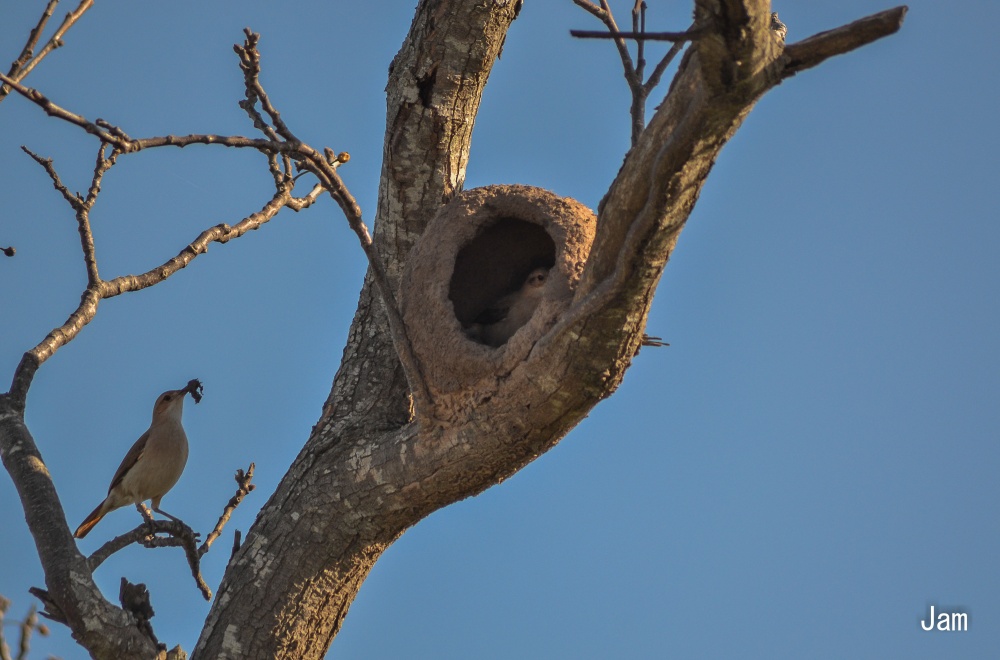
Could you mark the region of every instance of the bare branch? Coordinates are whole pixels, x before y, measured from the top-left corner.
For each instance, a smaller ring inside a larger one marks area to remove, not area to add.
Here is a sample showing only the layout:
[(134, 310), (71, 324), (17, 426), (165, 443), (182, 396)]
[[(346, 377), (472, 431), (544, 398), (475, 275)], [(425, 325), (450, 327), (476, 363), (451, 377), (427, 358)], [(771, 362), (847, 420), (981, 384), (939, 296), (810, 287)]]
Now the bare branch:
[(661, 78), (667, 67), (680, 52), (683, 48), (685, 42), (681, 41), (677, 41), (671, 47), (661, 60), (657, 63), (643, 87), (647, 95), (659, 84)]
[[(299, 141), (280, 118), (280, 114), (272, 104), (266, 92), (259, 81), (260, 67), (260, 56), (257, 46), (261, 35), (252, 32), (249, 28), (244, 28), (246, 39), (243, 46), (234, 45), (234, 51), (239, 55), (241, 68), (244, 72), (246, 91), (246, 103), (239, 104), (251, 115), (256, 127), (261, 128), (271, 139), (276, 139), (275, 133), (286, 140), (293, 142)], [(261, 117), (254, 107), (256, 101), (260, 102), (262, 109), (270, 116), (274, 129), (258, 126), (258, 122), (265, 126)]]
[(105, 152), (108, 145), (102, 143), (100, 149), (98, 150), (94, 172), (85, 203), (88, 209), (92, 208), (101, 189), (101, 182), (105, 173), (114, 165), (118, 156), (122, 153), (116, 148), (112, 149), (110, 156), (105, 157)]
[(100, 191), (100, 184), (104, 174), (113, 166), (120, 151), (114, 149), (109, 157), (104, 157), (105, 145), (103, 141), (97, 155), (97, 161), (86, 200), (77, 193), (71, 193), (62, 182), (54, 168), (51, 159), (44, 159), (22, 145), (23, 150), (46, 170), (55, 187), (74, 210), (77, 219), (84, 259), (88, 275), (88, 287), (98, 287), (101, 282), (97, 266), (94, 240), (89, 218), (89, 213)]
[(11, 660), (10, 650), (8, 646), (3, 632), (4, 620), (6, 614), (12, 602), (4, 596), (0, 595), (0, 660)]
[(614, 39), (619, 40), (630, 39), (640, 41), (659, 41), (682, 42), (694, 41), (704, 34), (703, 30), (694, 29), (683, 32), (642, 32), (638, 31), (624, 32), (615, 30), (607, 31), (570, 30), (571, 36), (578, 38), (605, 39)]
[(220, 536), (223, 528), (230, 518), (232, 513), (241, 502), (244, 497), (255, 489), (255, 485), (251, 483), (256, 465), (252, 462), (246, 472), (241, 469), (237, 470), (235, 477), (238, 487), (237, 491), (227, 504), (215, 527), (198, 550), (199, 557), (206, 554), (215, 540)]
[[(31, 605), (24, 619), (20, 621), (13, 621), (8, 625), (17, 625), (19, 632), (18, 653), (15, 660), (27, 660), (30, 649), (30, 640), (36, 630), (42, 636), (48, 636), (49, 630), (45, 624), (39, 623), (36, 606)], [(14, 660), (4, 635), (5, 616), (11, 604), (10, 600), (0, 595), (0, 660)]]
[[(36, 26), (30, 31), (28, 39), (19, 56), (12, 64), (10, 69), (8, 75), (13, 76), (17, 74), (22, 66), (32, 57), (36, 46), (43, 30), (49, 19), (53, 13), (60, 0), (49, 0)], [(1, 89), (0, 94), (4, 94)]]
[[(636, 0), (635, 4), (632, 11), (632, 17), (633, 33), (637, 33), (644, 36), (646, 32), (645, 25), (645, 15), (647, 7), (645, 0)], [(643, 77), (646, 62), (644, 55), (645, 40), (641, 38), (637, 40), (636, 76), (640, 81)]]
[(74, 210), (78, 210), (82, 205), (84, 200), (77, 194), (71, 193), (63, 183), (54, 168), (52, 158), (43, 158), (26, 147), (22, 145), (22, 150), (43, 167), (52, 181), (55, 188), (71, 206)]
[[(693, 24), (686, 32), (664, 32), (652, 33), (646, 31), (646, 3), (642, 0), (636, 0), (632, 12), (632, 32), (622, 32), (618, 30), (609, 6), (606, 0), (601, 0), (601, 8), (596, 7), (588, 0), (573, 0), (575, 4), (583, 8), (604, 22), (609, 31), (597, 31), (569, 30), (573, 37), (590, 38), (614, 39), (622, 61), (626, 81), (629, 86), (632, 98), (630, 110), (631, 122), (631, 145), (635, 147), (645, 127), (645, 108), (648, 95), (659, 82), (666, 68), (681, 50), (684, 43), (698, 38), (706, 33), (706, 29), (697, 27)], [(644, 47), (647, 40), (673, 41), (674, 43), (668, 52), (658, 63), (645, 83), (642, 79), (645, 68)], [(637, 60), (634, 66), (628, 51), (624, 39), (633, 39), (637, 41)]]
[(573, 32), (583, 32), (591, 35), (598, 34), (605, 38), (613, 38), (623, 65), (625, 76), (630, 88), (641, 83), (624, 40), (620, 35), (624, 34), (619, 31), (607, 0), (601, 0), (601, 8), (596, 7), (588, 0), (573, 0), (575, 4), (583, 8), (604, 23), (609, 31), (571, 31), (572, 36), (578, 36)]
[[(78, 126), (114, 146), (117, 153), (132, 153), (148, 148), (163, 146), (184, 146), (197, 143), (256, 149), (269, 154), (280, 153), (291, 156), (306, 170), (312, 172), (341, 208), (368, 259), (376, 285), (386, 307), (391, 333), (413, 396), (415, 410), (419, 419), (428, 420), (433, 416), (433, 403), (406, 332), (391, 285), (375, 250), (369, 230), (363, 221), (360, 207), (336, 171), (337, 166), (349, 158), (331, 160), (308, 145), (297, 141), (282, 121), (257, 80), (255, 72), (259, 71), (259, 57), (254, 49), (258, 36), (249, 31), (245, 47), (236, 47), (246, 76), (247, 102), (241, 104), (254, 120), (256, 126), (268, 136), (276, 132), (287, 140), (255, 140), (239, 136), (199, 135), (157, 137), (144, 139), (131, 139), (122, 131), (104, 121), (92, 122), (55, 104), (38, 91), (19, 84), (0, 74), (0, 79), (10, 84), (13, 89), (38, 105), (48, 114)], [(155, 284), (190, 262), (202, 249), (186, 256), (184, 252), (159, 268), (140, 276), (128, 276), (105, 283), (113, 292), (103, 289), (101, 298)], [(205, 232), (190, 248), (196, 249), (213, 241), (224, 242), (243, 234), (245, 230), (230, 235), (231, 230), (224, 224)], [(271, 203), (275, 214), (291, 199), (290, 183), (288, 188), (282, 189)], [(277, 128), (271, 130), (252, 106), (252, 98), (259, 99)]]
[(316, 184), (310, 192), (306, 196), (299, 198), (290, 198), (286, 204), (287, 207), (297, 212), (307, 208), (316, 202), (320, 195), (324, 192), (324, 188), (320, 184)]
[[(37, 25), (31, 32), (27, 42), (20, 56), (12, 64), (7, 76), (15, 82), (19, 82), (31, 72), (45, 57), (55, 49), (64, 45), (63, 36), (93, 4), (93, 0), (82, 0), (76, 9), (67, 14), (63, 22), (43, 48), (36, 56), (32, 57), (32, 53), (44, 27), (55, 8), (59, 0), (50, 0)], [(8, 95), (11, 88), (8, 84), (0, 85), (0, 103)]]
[[(212, 591), (205, 582), (200, 571), (200, 556), (198, 552), (198, 534), (182, 521), (149, 520), (144, 522), (132, 530), (108, 541), (87, 558), (87, 563), (93, 573), (108, 557), (136, 542), (148, 548), (169, 547), (179, 547), (183, 548), (195, 582), (205, 599), (210, 600)], [(167, 537), (155, 536), (159, 533), (167, 533)]]
[[(235, 479), (238, 485), (237, 493), (229, 500), (215, 527), (202, 545), (198, 547), (198, 534), (189, 526), (181, 521), (161, 521), (152, 519), (151, 513), (142, 505), (137, 505), (137, 509), (143, 514), (144, 522), (132, 530), (109, 540), (88, 557), (87, 562), (92, 573), (110, 556), (134, 543), (138, 543), (148, 548), (163, 547), (179, 547), (183, 548), (197, 586), (207, 600), (211, 599), (211, 590), (205, 582), (200, 571), (200, 558), (208, 552), (213, 542), (218, 538), (233, 512), (247, 494), (254, 490), (255, 485), (251, 483), (255, 466), (252, 462), (247, 471), (237, 470)], [(167, 533), (168, 537), (157, 537), (157, 533)]]
[(60, 107), (53, 103), (39, 91), (20, 84), (15, 78), (0, 74), (0, 81), (29, 100), (38, 105), (49, 115), (79, 126), (89, 133), (95, 135), (103, 140), (117, 145), (124, 142), (119, 138), (104, 131), (98, 125), (91, 122), (82, 117)]
[(279, 190), (259, 211), (244, 218), (234, 226), (222, 223), (201, 232), (198, 237), (177, 254), (160, 265), (138, 275), (123, 275), (101, 282), (101, 298), (107, 298), (147, 288), (163, 281), (186, 266), (198, 256), (208, 251), (208, 246), (213, 242), (223, 244), (240, 237), (250, 231), (258, 229), (275, 217), (291, 197), (291, 190)]
[(817, 34), (799, 42), (785, 46), (784, 54), (785, 62), (783, 77), (786, 78), (817, 65), (831, 57), (843, 54), (895, 33), (901, 28), (909, 7), (903, 5), (858, 20), (838, 28)]

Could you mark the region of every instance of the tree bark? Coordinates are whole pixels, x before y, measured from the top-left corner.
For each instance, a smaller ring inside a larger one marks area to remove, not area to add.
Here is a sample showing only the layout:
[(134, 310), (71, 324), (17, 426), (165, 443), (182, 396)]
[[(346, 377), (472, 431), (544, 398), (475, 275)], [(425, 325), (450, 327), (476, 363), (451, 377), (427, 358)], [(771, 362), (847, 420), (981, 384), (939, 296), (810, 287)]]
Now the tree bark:
[[(369, 282), (365, 283), (343, 362), (322, 416), (301, 454), (263, 511), (229, 567), (194, 657), (257, 658), (318, 658), (324, 655), (360, 586), (380, 554), (409, 527), (438, 508), (477, 493), (512, 474), (551, 447), (617, 386), (640, 342), (653, 289), (716, 156), (761, 94), (780, 80), (781, 41), (769, 30), (769, 4), (759, 2), (697, 2), (696, 18), (715, 29), (684, 61), (671, 93), (630, 155), (600, 208), (598, 236), (577, 297), (579, 311), (546, 336), (525, 362), (491, 391), (478, 391), (438, 412), (437, 424), (421, 430), (410, 419), (405, 384)], [(390, 68), (388, 115), (376, 237), (387, 272), (396, 283), (406, 256), (433, 214), (461, 187), (475, 112), (490, 69), (516, 10), (512, 3), (475, 8), (466, 2), (422, 2), (406, 42)]]
[[(267, 504), (227, 571), (193, 656), (209, 658), (323, 658), (363, 580), (382, 551), (419, 517), (392, 523), (369, 515), (379, 504), (379, 481), (373, 473), (373, 455), (409, 433), (410, 405), (406, 381), (388, 333), (384, 313), (370, 275), (366, 276), (342, 361), (322, 415), (301, 453)], [(387, 90), (387, 123), (374, 240), (389, 279), (396, 285), (408, 253), (438, 209), (462, 188), (474, 122), (489, 74), (502, 48), (506, 32), (520, 8), (520, 0), (472, 4), (461, 0), (423, 0), (418, 7), (408, 36), (391, 65)]]
[[(306, 443), (230, 563), (193, 655), (199, 658), (323, 658), (374, 561), (404, 531), (435, 510), (495, 485), (552, 447), (600, 401), (615, 391), (638, 348), (656, 285), (719, 152), (763, 94), (789, 76), (898, 29), (906, 8), (896, 9), (788, 47), (771, 28), (768, 0), (695, 0), (695, 20), (700, 36), (684, 57), (667, 96), (641, 134), (598, 209), (596, 236), (571, 306), (510, 371), (472, 391), (438, 393), (431, 419), (414, 420), (408, 389), (371, 276), (366, 277), (342, 362), (319, 420)], [(397, 286), (408, 254), (436, 212), (462, 188), (475, 116), (489, 75), (522, 0), (471, 3), (460, 0), (421, 0), (405, 43), (390, 67), (385, 141), (374, 239), (379, 259), (392, 285)], [(18, 490), (45, 571), (50, 611), (69, 625), (76, 639), (96, 658), (154, 657), (156, 650), (127, 613), (103, 599), (73, 541), (51, 478), (22, 419), (29, 380), (0, 397), (0, 455)]]
[(46, 579), (47, 595), (46, 609), (70, 628), (75, 640), (90, 651), (94, 658), (113, 658), (154, 657), (157, 652), (152, 640), (143, 635), (124, 611), (108, 602), (97, 587), (85, 558), (78, 550), (70, 531), (52, 479), (33, 439), (23, 421), (23, 410), (9, 394), (0, 395), (0, 455), (17, 488), (28, 525), (33, 537)]

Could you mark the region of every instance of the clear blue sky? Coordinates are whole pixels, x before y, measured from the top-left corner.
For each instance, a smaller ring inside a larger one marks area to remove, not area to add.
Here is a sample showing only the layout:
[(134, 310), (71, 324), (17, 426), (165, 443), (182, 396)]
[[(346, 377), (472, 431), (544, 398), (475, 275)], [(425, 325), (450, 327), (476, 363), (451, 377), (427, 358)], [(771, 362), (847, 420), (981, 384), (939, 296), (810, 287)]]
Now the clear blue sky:
[[(621, 387), (555, 449), (497, 488), (430, 516), (387, 551), (366, 582), (331, 650), (341, 658), (988, 657), (1000, 647), (1000, 583), (997, 562), (1000, 485), (1000, 369), (996, 195), (1000, 133), (997, 122), (1000, 4), (915, 0), (901, 33), (789, 80), (763, 98), (721, 156), (661, 283), (647, 329), (672, 345), (641, 352)], [(40, 370), (30, 393), (28, 419), (74, 527), (100, 500), (123, 453), (146, 427), (155, 396), (199, 376), (206, 399), (184, 411), (193, 454), (180, 484), (164, 499), (164, 508), (207, 532), (233, 490), (232, 471), (256, 460), (258, 489), (242, 505), (204, 568), (209, 584), (218, 586), (234, 528), (246, 530), (316, 422), (338, 364), (364, 270), (363, 255), (341, 214), (327, 200), (307, 213), (283, 213), (263, 230), (212, 250), (161, 286), (102, 303), (96, 320)], [(341, 173), (372, 219), (383, 143), (385, 74), (412, 16), (412, 2), (138, 2), (100, 1), (27, 82), (76, 112), (113, 121), (134, 136), (191, 132), (252, 133), (237, 103), (243, 83), (231, 47), (247, 24), (262, 33), (263, 82), (293, 130), (312, 144), (352, 153)], [(466, 187), (511, 181), (537, 185), (595, 206), (617, 171), (628, 142), (627, 91), (611, 44), (572, 41), (566, 31), (598, 24), (568, 0), (527, 0), (486, 92), (475, 131)], [(52, 158), (72, 190), (88, 186), (96, 142), (13, 96), (0, 104), (0, 245), (15, 244), (18, 256), (0, 260), (0, 379), (7, 383), (22, 353), (64, 320), (78, 300), (86, 278), (72, 214), (19, 144)], [(107, 177), (93, 219), (102, 276), (142, 271), (175, 253), (206, 227), (254, 212), (269, 194), (263, 159), (255, 153), (192, 146), (125, 157)], [(120, 576), (149, 584), (159, 638), (192, 649), (208, 606), (197, 594), (180, 551), (130, 548), (99, 568), (96, 579), (113, 600)], [(43, 577), (10, 479), (0, 476), (1, 590), (22, 614)], [(891, 6), (880, 0), (775, 3), (793, 41)], [(45, 2), (6, 2), (0, 12), (0, 60), (13, 60)], [(924, 634), (918, 624), (930, 605), (969, 612), (970, 632)], [(657, 30), (686, 27), (691, 3), (651, 1), (649, 24)], [(135, 512), (113, 513), (80, 545), (85, 552), (137, 523)], [(35, 656), (84, 657), (63, 628), (55, 625), (52, 639), (35, 641)]]

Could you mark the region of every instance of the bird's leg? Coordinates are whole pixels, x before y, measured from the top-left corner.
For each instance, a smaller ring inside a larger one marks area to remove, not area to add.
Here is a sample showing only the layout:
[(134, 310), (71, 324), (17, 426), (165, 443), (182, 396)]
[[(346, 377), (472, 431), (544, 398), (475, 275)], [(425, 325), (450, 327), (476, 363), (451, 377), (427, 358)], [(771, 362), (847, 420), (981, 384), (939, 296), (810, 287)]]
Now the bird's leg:
[(200, 533), (196, 532), (180, 519), (164, 511), (157, 506), (153, 506), (153, 511), (157, 512), (175, 522), (179, 524), (191, 534), (195, 544), (200, 543)]
[(154, 506), (153, 511), (157, 512), (175, 522), (179, 523), (184, 524), (183, 521), (176, 517), (175, 517), (156, 506)]

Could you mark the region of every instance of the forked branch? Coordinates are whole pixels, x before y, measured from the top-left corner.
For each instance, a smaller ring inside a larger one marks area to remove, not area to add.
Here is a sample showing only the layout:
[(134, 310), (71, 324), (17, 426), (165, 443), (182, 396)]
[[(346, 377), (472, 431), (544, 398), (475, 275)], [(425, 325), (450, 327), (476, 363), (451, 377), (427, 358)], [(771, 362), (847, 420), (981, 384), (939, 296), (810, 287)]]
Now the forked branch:
[[(45, 340), (25, 355), (15, 375), (10, 394), (23, 403), (36, 369), (60, 347), (72, 339), (95, 316), (97, 304), (101, 299), (151, 286), (165, 279), (205, 251), (210, 242), (224, 243), (262, 225), (287, 206), (299, 211), (313, 204), (322, 189), (326, 191), (342, 210), (368, 259), (376, 285), (386, 308), (391, 335), (412, 392), (417, 420), (424, 424), (433, 417), (433, 403), (405, 329), (391, 285), (362, 216), (361, 208), (337, 172), (338, 167), (350, 159), (346, 152), (335, 156), (330, 149), (320, 151), (298, 140), (282, 119), (259, 81), (260, 57), (257, 46), (260, 36), (247, 29), (245, 43), (235, 46), (245, 78), (245, 99), (240, 104), (266, 139), (204, 134), (133, 139), (121, 129), (105, 121), (92, 121), (57, 105), (40, 92), (22, 85), (12, 78), (0, 74), (0, 80), (52, 116), (75, 125), (100, 139), (101, 147), (91, 187), (85, 199), (71, 193), (62, 185), (49, 160), (27, 152), (45, 168), (57, 189), (76, 212), (88, 273), (88, 286), (78, 308), (64, 324), (50, 333)], [(117, 157), (150, 148), (168, 146), (183, 147), (192, 144), (216, 144), (237, 148), (252, 148), (266, 154), (277, 192), (260, 212), (246, 218), (234, 227), (222, 224), (206, 230), (191, 244), (168, 262), (141, 275), (126, 275), (105, 282), (99, 278), (88, 214), (100, 189), (100, 177), (115, 164)], [(291, 197), (296, 180), (291, 171), (293, 160), (299, 169), (312, 173), (320, 182), (303, 198)], [(110, 156), (103, 155), (109, 145), (112, 151)], [(257, 109), (258, 102), (269, 121)]]
[[(211, 590), (202, 577), (200, 569), (200, 560), (209, 550), (214, 541), (220, 536), (225, 525), (246, 495), (253, 491), (255, 487), (252, 481), (255, 466), (252, 462), (247, 470), (238, 469), (235, 478), (238, 487), (236, 492), (226, 505), (215, 527), (202, 544), (198, 545), (199, 534), (193, 531), (191, 527), (181, 521), (165, 521), (149, 519), (128, 532), (109, 540), (88, 557), (87, 562), (92, 572), (113, 554), (135, 543), (141, 544), (146, 548), (163, 547), (182, 547), (185, 551), (186, 557), (194, 579), (199, 589), (207, 601), (211, 599)], [(168, 535), (166, 537), (156, 536), (161, 533)]]
[[(7, 74), (9, 78), (17, 82), (22, 80), (48, 55), (54, 50), (64, 45), (63, 38), (65, 34), (93, 4), (93, 0), (82, 0), (76, 9), (67, 14), (63, 22), (41, 50), (36, 55), (34, 51), (46, 26), (60, 0), (49, 0), (35, 28), (30, 31), (28, 39), (19, 56), (12, 64)], [(8, 95), (11, 89), (6, 83), (0, 86), (0, 103)]]
[[(591, 0), (572, 0), (575, 4), (592, 14), (606, 26), (607, 30), (601, 31), (570, 30), (571, 37), (613, 39), (622, 63), (624, 75), (632, 96), (631, 110), (631, 145), (635, 147), (645, 126), (645, 107), (649, 95), (659, 83), (666, 69), (687, 42), (695, 40), (705, 33), (705, 29), (693, 25), (685, 32), (646, 32), (646, 3), (642, 0), (637, 0), (632, 12), (632, 32), (619, 31), (608, 1), (600, 0), (600, 6), (595, 5)], [(647, 79), (643, 80), (646, 62), (645, 57), (645, 41), (669, 41), (673, 43), (667, 53), (660, 59)], [(637, 55), (634, 63), (625, 40), (637, 40)]]

